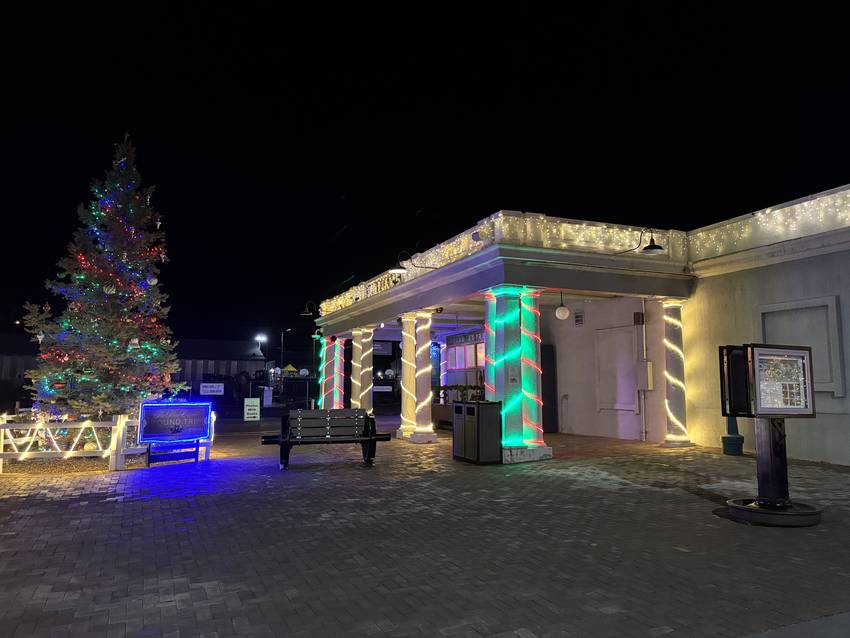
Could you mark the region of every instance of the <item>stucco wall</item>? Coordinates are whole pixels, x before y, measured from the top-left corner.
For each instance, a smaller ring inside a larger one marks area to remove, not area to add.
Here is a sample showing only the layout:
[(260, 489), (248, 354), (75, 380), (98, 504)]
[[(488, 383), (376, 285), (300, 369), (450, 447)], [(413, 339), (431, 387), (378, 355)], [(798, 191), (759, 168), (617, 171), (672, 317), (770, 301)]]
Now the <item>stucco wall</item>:
[[(844, 309), (850, 301), (850, 252), (840, 252), (699, 279), (692, 297), (685, 303), (684, 312), (688, 424), (692, 440), (701, 445), (718, 447), (726, 426), (725, 418), (720, 415), (718, 345), (770, 341), (772, 336), (763, 334), (763, 326), (793, 345), (812, 345), (814, 350), (816, 420), (786, 420), (789, 457), (850, 465), (850, 400), (846, 395), (847, 383), (843, 376), (849, 367), (846, 337), (850, 332), (850, 322)], [(739, 419), (739, 427), (745, 438), (745, 449), (753, 450), (753, 425), (751, 419)]]
[[(557, 320), (551, 307), (542, 309), (541, 331), (543, 343), (554, 344), (557, 365), (559, 428), (562, 432), (640, 440), (642, 436), (640, 409), (636, 388), (637, 361), (642, 358), (642, 330), (633, 324), (633, 313), (641, 311), (641, 300), (636, 298), (569, 302), (572, 315), (566, 322)], [(651, 441), (662, 441), (664, 432), (663, 409), (663, 357), (661, 308), (659, 302), (647, 302), (647, 331), (648, 357), (655, 360), (655, 391), (647, 393), (647, 438)], [(575, 325), (575, 311), (584, 311), (584, 323), (580, 327)], [(621, 408), (601, 407), (606, 404), (619, 403)], [(597, 380), (598, 369), (608, 371)], [(637, 410), (624, 407), (633, 401)], [(628, 346), (623, 348), (609, 347), (616, 343)], [(629, 335), (633, 335), (633, 349), (629, 344)]]

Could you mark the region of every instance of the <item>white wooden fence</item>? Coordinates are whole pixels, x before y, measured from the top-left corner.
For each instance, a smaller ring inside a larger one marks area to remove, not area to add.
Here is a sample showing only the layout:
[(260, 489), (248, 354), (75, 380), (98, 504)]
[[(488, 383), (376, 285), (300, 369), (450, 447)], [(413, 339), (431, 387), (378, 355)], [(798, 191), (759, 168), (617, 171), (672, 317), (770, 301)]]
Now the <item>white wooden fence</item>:
[(43, 458), (101, 457), (108, 458), (110, 471), (124, 469), (126, 455), (146, 453), (147, 445), (136, 444), (137, 435), (132, 437), (131, 445), (127, 441), (128, 428), (135, 426), (138, 432), (138, 421), (130, 421), (127, 415), (114, 416), (111, 421), (41, 421), (37, 422), (19, 421), (17, 416), (2, 414), (0, 418), (0, 474), (5, 459), (21, 460)]

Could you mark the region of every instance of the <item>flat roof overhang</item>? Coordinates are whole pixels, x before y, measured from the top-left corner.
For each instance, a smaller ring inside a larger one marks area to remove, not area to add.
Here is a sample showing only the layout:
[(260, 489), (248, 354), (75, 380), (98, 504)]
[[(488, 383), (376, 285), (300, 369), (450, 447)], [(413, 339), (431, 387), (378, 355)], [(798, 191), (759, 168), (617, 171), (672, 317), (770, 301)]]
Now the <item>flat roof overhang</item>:
[(690, 296), (696, 277), (686, 271), (686, 264), (638, 256), (615, 256), (551, 249), (494, 244), (474, 254), (317, 319), (316, 323), (326, 335), (344, 333), (356, 328), (376, 324), (404, 313), (447, 304), (500, 285), (514, 285), (565, 290), (577, 290), (608, 293), (630, 296), (648, 296), (686, 298)]

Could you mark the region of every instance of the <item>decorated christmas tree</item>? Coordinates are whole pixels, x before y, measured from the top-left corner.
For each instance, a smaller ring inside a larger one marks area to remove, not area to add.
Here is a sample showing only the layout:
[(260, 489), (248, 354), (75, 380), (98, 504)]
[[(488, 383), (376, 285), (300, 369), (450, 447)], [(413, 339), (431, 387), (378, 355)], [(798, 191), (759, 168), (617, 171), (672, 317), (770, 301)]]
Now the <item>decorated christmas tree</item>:
[(24, 326), (38, 343), (40, 352), (37, 366), (26, 375), (33, 381), (34, 409), (43, 414), (72, 416), (135, 413), (141, 401), (177, 391), (183, 386), (171, 380), (178, 367), (170, 331), (164, 323), (168, 312), (159, 282), (159, 267), (166, 259), (161, 217), (149, 206), (153, 187), (142, 188), (140, 175), (135, 167), (133, 147), (127, 139), (116, 148), (114, 164), (103, 181), (94, 182), (90, 188), (95, 198), (86, 206), (80, 205), (78, 212), (82, 227), (77, 230), (69, 247), (69, 255), (61, 260), (56, 280), (46, 282), (47, 289), (63, 300), (64, 308), (56, 315), (48, 305), (25, 304)]

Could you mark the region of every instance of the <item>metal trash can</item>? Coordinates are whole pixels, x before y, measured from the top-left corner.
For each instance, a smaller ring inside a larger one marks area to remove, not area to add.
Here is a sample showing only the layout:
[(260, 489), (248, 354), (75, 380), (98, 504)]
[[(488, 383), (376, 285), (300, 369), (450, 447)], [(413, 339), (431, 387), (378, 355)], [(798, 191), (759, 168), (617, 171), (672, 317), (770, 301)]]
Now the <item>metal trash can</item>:
[(456, 402), (452, 404), (453, 428), (453, 457), (457, 459), (482, 464), (502, 462), (501, 442), (502, 433), (501, 414), (501, 402)]

